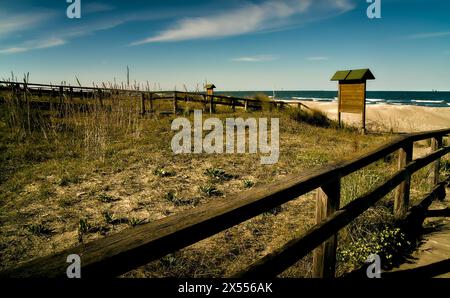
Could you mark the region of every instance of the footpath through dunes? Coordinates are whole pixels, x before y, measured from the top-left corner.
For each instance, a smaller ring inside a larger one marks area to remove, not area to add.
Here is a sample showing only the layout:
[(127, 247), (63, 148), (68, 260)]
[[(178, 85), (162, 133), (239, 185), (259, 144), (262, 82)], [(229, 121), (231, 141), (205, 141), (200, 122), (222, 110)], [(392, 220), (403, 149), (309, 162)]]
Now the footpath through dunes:
[(401, 278), (406, 277), (429, 278), (435, 277), (442, 278), (450, 278), (450, 195), (448, 191), (450, 185), (447, 185), (447, 195), (444, 201), (434, 201), (428, 210), (425, 214), (426, 218), (423, 225), (423, 232), (418, 249), (413, 253), (405, 263), (383, 274), (384, 277)]

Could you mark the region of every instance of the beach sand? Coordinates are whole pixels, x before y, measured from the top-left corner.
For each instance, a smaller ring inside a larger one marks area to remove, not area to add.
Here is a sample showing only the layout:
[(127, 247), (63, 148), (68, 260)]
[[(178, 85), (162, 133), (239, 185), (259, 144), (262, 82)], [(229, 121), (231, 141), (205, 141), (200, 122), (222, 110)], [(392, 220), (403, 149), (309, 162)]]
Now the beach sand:
[[(413, 132), (426, 131), (446, 128), (450, 128), (450, 107), (429, 107), (401, 105), (375, 104), (377, 105), (367, 105), (366, 112), (366, 126), (368, 130), (388, 132), (388, 131), (397, 132)], [(323, 112), (331, 119), (337, 120), (337, 102), (321, 102), (301, 101), (301, 103), (311, 108), (319, 110)], [(342, 122), (360, 127), (362, 116), (359, 114), (342, 113)]]

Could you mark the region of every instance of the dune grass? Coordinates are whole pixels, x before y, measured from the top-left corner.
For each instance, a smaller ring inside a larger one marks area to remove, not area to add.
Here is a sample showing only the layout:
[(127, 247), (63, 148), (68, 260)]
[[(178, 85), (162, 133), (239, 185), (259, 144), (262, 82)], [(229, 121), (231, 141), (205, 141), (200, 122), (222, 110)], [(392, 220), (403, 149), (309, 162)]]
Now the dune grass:
[[(2, 227), (0, 231), (0, 269), (11, 268), (20, 262), (59, 251), (69, 247), (175, 214), (213, 200), (218, 200), (252, 187), (262, 186), (293, 173), (298, 173), (345, 158), (377, 146), (390, 139), (391, 135), (361, 135), (350, 129), (340, 129), (317, 113), (305, 115), (301, 112), (279, 110), (246, 112), (238, 108), (234, 114), (229, 107), (217, 107), (216, 117), (223, 120), (227, 117), (280, 117), (280, 158), (278, 164), (261, 166), (259, 154), (233, 154), (211, 155), (204, 154), (174, 155), (169, 147), (173, 133), (169, 128), (174, 115), (139, 115), (139, 103), (135, 98), (110, 98), (100, 106), (95, 103), (87, 110), (81, 111), (69, 106), (62, 115), (58, 110), (28, 112), (14, 104), (14, 100), (5, 94), (6, 104), (0, 106), (0, 219)], [(291, 239), (295, 233), (305, 231), (313, 225), (315, 202), (312, 192), (295, 200), (216, 235), (126, 274), (127, 277), (202, 277), (223, 276), (243, 267)], [(357, 240), (369, 237), (382, 230), (383, 224), (392, 218), (392, 197), (388, 197), (341, 233), (340, 247), (344, 250)], [(396, 169), (395, 156), (344, 178), (342, 190), (343, 205), (368, 190)], [(284, 276), (310, 276), (311, 257), (309, 256), (282, 274)], [(418, 196), (428, 188), (423, 178), (429, 174), (425, 171), (413, 179), (413, 196)], [(199, 104), (180, 102), (180, 109), (192, 122), (192, 108), (205, 108)], [(340, 274), (357, 265), (357, 261), (345, 260), (338, 265)], [(170, 110), (172, 104), (157, 100), (155, 109)]]

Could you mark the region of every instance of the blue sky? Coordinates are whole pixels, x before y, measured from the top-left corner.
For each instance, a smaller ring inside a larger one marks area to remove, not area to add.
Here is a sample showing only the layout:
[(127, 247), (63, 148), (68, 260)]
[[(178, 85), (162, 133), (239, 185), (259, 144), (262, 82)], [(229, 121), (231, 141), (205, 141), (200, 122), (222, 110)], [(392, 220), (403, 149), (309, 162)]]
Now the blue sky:
[(152, 87), (159, 84), (163, 89), (182, 89), (185, 84), (190, 91), (207, 81), (215, 83), (220, 90), (336, 90), (336, 83), (328, 80), (338, 69), (370, 68), (377, 78), (369, 83), (368, 90), (450, 90), (450, 0), (381, 0), (382, 19), (369, 19), (366, 14), (368, 3), (364, 0), (231, 0), (203, 1), (150, 0), (146, 1), (81, 0), (82, 19), (70, 19), (66, 17), (67, 0), (15, 1), (0, 0), (0, 78), (10, 78), (12, 70), (19, 78), (30, 71), (30, 82), (59, 83), (63, 81), (74, 84), (76, 75), (84, 85), (115, 80), (119, 82), (126, 80), (126, 65), (130, 67), (132, 81), (149, 82)]

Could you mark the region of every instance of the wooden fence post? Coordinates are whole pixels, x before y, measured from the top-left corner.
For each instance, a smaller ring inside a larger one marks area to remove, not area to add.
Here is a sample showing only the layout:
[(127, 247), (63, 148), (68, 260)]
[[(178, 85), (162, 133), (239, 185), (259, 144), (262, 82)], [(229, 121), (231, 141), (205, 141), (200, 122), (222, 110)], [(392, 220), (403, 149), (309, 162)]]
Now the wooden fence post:
[(250, 101), (246, 100), (245, 101), (245, 111), (248, 111), (248, 102)]
[(236, 110), (236, 100), (234, 99), (232, 99), (232, 111), (235, 112)]
[(73, 87), (70, 87), (69, 91), (70, 93), (69, 92), (69, 96), (71, 103), (73, 100)]
[(150, 113), (153, 113), (153, 93), (150, 93), (149, 96), (150, 110), (149, 109)]
[(98, 89), (99, 98), (100, 106), (103, 107), (103, 97), (102, 90), (100, 89)]
[[(337, 245), (337, 234), (336, 234), (320, 245), (314, 250), (313, 257), (313, 278), (334, 278), (335, 276), (336, 253)], [(339, 177), (329, 183), (324, 185), (319, 189), (317, 190), (316, 197), (316, 224), (320, 223), (338, 210), (340, 203), (340, 177)]]
[(61, 85), (59, 88), (59, 100), (60, 108), (62, 108), (63, 98), (63, 88)]
[(145, 99), (145, 93), (143, 93), (145, 92), (141, 93), (141, 109), (142, 115), (145, 115), (146, 111), (145, 102), (146, 97)]
[(210, 114), (213, 114), (215, 112), (213, 99), (214, 97), (213, 95), (209, 95), (210, 99)]
[[(439, 172), (440, 166), (440, 159), (438, 159), (434, 162), (433, 169), (433, 184), (435, 185), (439, 184), (440, 180), (440, 170)], [(432, 151), (436, 151), (443, 147), (443, 137), (441, 136), (439, 136), (437, 137), (432, 138), (431, 143), (431, 147)]]
[(177, 114), (178, 107), (177, 104), (177, 93), (175, 90), (173, 97), (173, 108), (174, 114)]
[(201, 95), (203, 96), (203, 109), (206, 113), (206, 108), (208, 107), (206, 107), (207, 99), (207, 98), (205, 94)]
[[(404, 216), (408, 210), (409, 206), (410, 188), (410, 174), (408, 173), (403, 182), (398, 186), (395, 198), (394, 205), (394, 214), (398, 219)], [(399, 170), (403, 169), (406, 166), (412, 161), (413, 147), (413, 143), (409, 141), (409, 143), (402, 147), (399, 151), (399, 155), (398, 166)]]

